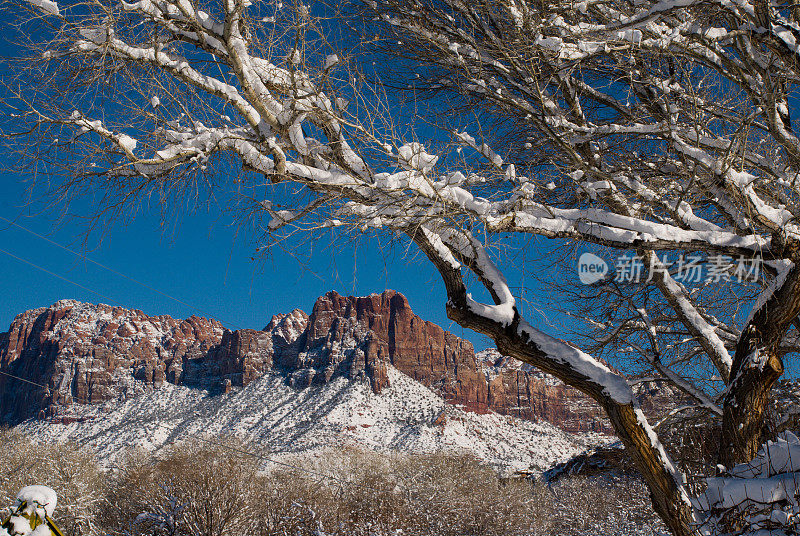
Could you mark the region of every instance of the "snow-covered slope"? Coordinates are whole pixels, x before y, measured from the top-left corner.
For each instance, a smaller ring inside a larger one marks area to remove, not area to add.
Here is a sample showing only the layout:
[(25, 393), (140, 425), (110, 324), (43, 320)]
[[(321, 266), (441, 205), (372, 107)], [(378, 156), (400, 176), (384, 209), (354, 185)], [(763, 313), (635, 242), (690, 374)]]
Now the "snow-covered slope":
[(278, 457), (344, 445), (356, 445), (371, 449), (423, 453), (450, 450), (471, 453), (504, 472), (530, 468), (542, 470), (583, 450), (589, 440), (584, 436), (569, 435), (544, 420), (536, 423), (494, 413), (481, 415), (458, 409), (416, 381), (390, 367), (390, 386), (376, 395), (367, 382), (338, 378), (326, 384), (301, 389), (291, 388), (280, 374), (268, 374), (231, 393), (213, 395), (206, 391), (168, 384), (94, 406), (74, 406), (79, 421), (67, 424), (30, 419), (19, 426), (37, 440), (73, 440), (96, 449), (101, 460), (110, 462), (128, 447), (154, 449), (194, 436), (234, 435), (267, 448)]
[(476, 355), (471, 343), (414, 314), (403, 294), (389, 290), (363, 297), (343, 296), (331, 291), (317, 299), (309, 316), (298, 309), (287, 315), (275, 315), (264, 329), (227, 330), (216, 320), (193, 317), (181, 320), (164, 315), (151, 317), (141, 311), (64, 299), (49, 307), (30, 310), (17, 316), (7, 332), (0, 334), (0, 424), (16, 425), (32, 417), (49, 420), (70, 419), (73, 404), (99, 404), (114, 400), (131, 389), (125, 378), (132, 376), (144, 385), (156, 389), (169, 384), (227, 393), (232, 387), (242, 387), (269, 372), (282, 374), (289, 385), (299, 389), (328, 382), (340, 376), (357, 382), (367, 377), (376, 395), (390, 383), (385, 367), (390, 366), (427, 387), (456, 407), (481, 414), (492, 412), (535, 421), (543, 419), (568, 432), (588, 431), (610, 432), (610, 426), (599, 407), (585, 395), (492, 349)]

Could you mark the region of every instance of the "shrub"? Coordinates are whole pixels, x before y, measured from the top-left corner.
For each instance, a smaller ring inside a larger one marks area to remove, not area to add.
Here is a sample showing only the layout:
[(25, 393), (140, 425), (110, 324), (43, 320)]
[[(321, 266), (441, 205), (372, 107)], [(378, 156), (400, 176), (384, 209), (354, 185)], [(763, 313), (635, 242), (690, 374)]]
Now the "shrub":
[(154, 453), (133, 450), (124, 454), (118, 465), (102, 473), (90, 455), (71, 444), (36, 446), (16, 432), (0, 432), (0, 463), (6, 468), (0, 500), (10, 506), (19, 488), (35, 482), (53, 487), (60, 496), (55, 518), (69, 536), (115, 535), (120, 536), (523, 536), (575, 536), (650, 535), (663, 528), (643, 495), (644, 486), (636, 477), (612, 472), (589, 477), (569, 476), (551, 487), (526, 479), (500, 480), (495, 472), (472, 457), (453, 453), (418, 455), (364, 451), (356, 448), (330, 449), (281, 459), (279, 465), (245, 453), (245, 445), (231, 439), (186, 442)]
[(136, 535), (150, 534), (168, 536), (239, 536), (248, 532), (254, 524), (255, 504), (258, 500), (260, 488), (256, 460), (235, 450), (196, 442), (188, 442), (163, 450), (157, 458), (142, 452), (130, 452), (109, 487), (107, 507), (103, 514), (106, 530), (115, 534)]
[(0, 477), (0, 505), (13, 505), (19, 489), (30, 484), (41, 484), (52, 488), (58, 494), (58, 503), (54, 519), (67, 536), (94, 536), (101, 531), (98, 513), (105, 500), (105, 478), (91, 452), (72, 443), (55, 443), (44, 445), (35, 444), (18, 431), (0, 428), (0, 466), (2, 470)]

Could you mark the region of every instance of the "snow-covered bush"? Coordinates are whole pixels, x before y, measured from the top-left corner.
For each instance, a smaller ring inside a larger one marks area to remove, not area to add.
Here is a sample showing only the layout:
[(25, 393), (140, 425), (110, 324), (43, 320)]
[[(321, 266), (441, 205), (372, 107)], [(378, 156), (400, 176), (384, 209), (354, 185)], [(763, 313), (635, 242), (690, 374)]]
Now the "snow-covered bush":
[(501, 482), (495, 472), (472, 457), (449, 454), (421, 456), (367, 452), (353, 448), (328, 450), (287, 460), (294, 467), (272, 464), (229, 450), (242, 445), (219, 439), (226, 447), (192, 443), (159, 454), (155, 461), (149, 453), (132, 453), (110, 481), (106, 508), (101, 514), (106, 532), (134, 536), (223, 536), (227, 535), (356, 536), (460, 536), (467, 534), (506, 536), (536, 534), (554, 512), (549, 492), (529, 481)]
[(537, 500), (544, 494), (534, 491), (536, 486), (528, 480), (501, 482), (496, 473), (471, 456), (448, 453), (429, 455), (382, 454), (352, 448), (328, 450), (317, 459), (297, 460), (304, 468), (334, 476), (338, 480), (322, 481), (313, 475), (297, 470), (284, 468), (269, 473), (269, 488), (280, 492), (269, 496), (272, 511), (288, 510), (291, 503), (303, 505), (316, 513), (316, 520), (327, 533), (345, 536), (392, 535), (399, 531), (406, 536), (459, 536), (467, 534), (506, 536), (538, 533), (545, 520), (547, 501)]
[(372, 452), (354, 448), (335, 448), (282, 459), (279, 465), (242, 453), (255, 448), (229, 439), (187, 443), (156, 453), (132, 451), (107, 471), (99, 471), (88, 453), (69, 445), (33, 445), (24, 436), (8, 431), (0, 433), (0, 462), (3, 468), (2, 505), (13, 505), (16, 497), (9, 494), (32, 482), (44, 482), (58, 492), (58, 509), (53, 518), (68, 536), (107, 534), (121, 536), (485, 536), (649, 536), (657, 531), (660, 525), (650, 504), (641, 498), (644, 485), (635, 478), (617, 476), (567, 478), (552, 487), (526, 479), (499, 480), (497, 473), (474, 458), (452, 453), (417, 455)]
[(52, 517), (57, 504), (57, 495), (51, 488), (39, 485), (32, 485), (22, 488), (18, 494), (10, 516), (4, 516), (4, 521), (0, 531), (0, 535), (5, 536), (54, 536), (46, 522), (47, 519)]
[(330, 450), (314, 460), (300, 461), (307, 468), (333, 475), (347, 483), (322, 481), (303, 472), (286, 469), (271, 471), (268, 476), (276, 493), (271, 496), (273, 517), (295, 505), (294, 518), (298, 522), (304, 514), (298, 504), (315, 512), (315, 519), (305, 518), (307, 529), (314, 529), (319, 522), (326, 533), (341, 536), (393, 535), (402, 531), (403, 536), (524, 535), (581, 536), (647, 536), (662, 533), (664, 528), (643, 493), (644, 485), (639, 478), (614, 474), (593, 478), (567, 478), (552, 487), (527, 479), (498, 480), (497, 474), (471, 457), (448, 453), (424, 455), (381, 454), (354, 449)]
[(541, 488), (541, 498), (546, 515), (546, 522), (541, 533), (556, 536), (653, 536), (666, 534), (666, 528), (656, 514), (646, 496), (644, 484), (639, 476), (614, 469), (594, 474), (566, 476), (546, 488)]
[(724, 475), (706, 479), (708, 489), (694, 502), (703, 517), (701, 530), (704, 535), (728, 534), (770, 536), (797, 535), (800, 531), (800, 439), (792, 432), (782, 432), (775, 441), (768, 441), (750, 462), (737, 465)]
[(93, 536), (99, 533), (97, 513), (105, 495), (105, 480), (91, 452), (68, 443), (57, 443), (45, 445), (35, 444), (18, 431), (3, 429), (0, 433), (0, 467), (4, 468), (0, 474), (0, 506), (10, 506), (15, 504), (17, 491), (34, 482), (50, 487), (58, 495), (58, 509), (52, 518), (67, 536)]
[(119, 473), (111, 479), (105, 508), (102, 514), (106, 531), (134, 536), (138, 535), (171, 536), (239, 536), (252, 533), (258, 511), (259, 493), (258, 460), (234, 450), (243, 448), (241, 444), (228, 441), (227, 448), (199, 442), (188, 442), (168, 449), (155, 457), (150, 453), (132, 452), (123, 463)]

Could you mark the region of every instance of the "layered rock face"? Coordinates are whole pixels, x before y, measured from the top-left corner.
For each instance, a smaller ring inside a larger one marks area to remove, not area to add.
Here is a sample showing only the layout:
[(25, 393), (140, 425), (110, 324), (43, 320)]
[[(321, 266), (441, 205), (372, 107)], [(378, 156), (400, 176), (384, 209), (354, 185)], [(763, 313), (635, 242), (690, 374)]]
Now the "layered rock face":
[(379, 369), (387, 363), (443, 395), (445, 399), (462, 405), (471, 411), (488, 412), (486, 382), (476, 360), (472, 344), (415, 315), (403, 295), (392, 291), (382, 293), (360, 298), (344, 297), (334, 293), (329, 293), (317, 300), (310, 317), (303, 353), (299, 356), (304, 360), (311, 360), (315, 368), (322, 366), (327, 369), (334, 363), (348, 361), (340, 355), (354, 345), (356, 339), (367, 337), (370, 341), (363, 348), (364, 356), (357, 350), (353, 364), (359, 369), (362, 359), (369, 370), (374, 371), (373, 388), (378, 393), (385, 384), (385, 376)]
[(579, 432), (588, 431), (611, 433), (611, 427), (599, 405), (579, 391), (567, 386), (560, 381), (514, 359), (502, 355), (494, 348), (479, 353), (476, 357), (482, 363), (488, 386), (487, 404), (492, 410), (502, 414), (511, 415), (530, 420), (540, 418), (555, 424), (567, 431)]
[(0, 417), (3, 422), (12, 424), (33, 416), (49, 415), (73, 403), (99, 403), (117, 395), (131, 385), (130, 379), (140, 380), (145, 386), (158, 387), (166, 381), (178, 384), (183, 382), (187, 363), (204, 358), (222, 339), (225, 330), (219, 322), (194, 317), (179, 321), (168, 316), (149, 317), (140, 311), (102, 305), (90, 305), (64, 299), (50, 307), (31, 310), (17, 316), (6, 333), (0, 335), (0, 371), (5, 372), (0, 377)]
[[(11, 425), (31, 417), (66, 419), (72, 403), (97, 404), (114, 397), (131, 395), (144, 388), (157, 388), (165, 382), (225, 392), (246, 384), (269, 372), (283, 374), (290, 385), (300, 389), (341, 376), (369, 382), (376, 394), (388, 386), (388, 364), (441, 394), (447, 401), (478, 413), (493, 411), (533, 420), (542, 418), (571, 431), (608, 429), (598, 410), (587, 398), (549, 377), (522, 367), (520, 363), (488, 350), (476, 356), (472, 344), (415, 315), (403, 294), (390, 291), (365, 297), (344, 297), (332, 291), (316, 300), (310, 316), (299, 310), (273, 317), (264, 330), (226, 330), (218, 321), (195, 317), (179, 320), (166, 316), (150, 317), (139, 311), (101, 305), (91, 305), (65, 300), (48, 307), (28, 311), (16, 317), (8, 332), (0, 336), (0, 420)], [(42, 388), (25, 381), (48, 386)]]

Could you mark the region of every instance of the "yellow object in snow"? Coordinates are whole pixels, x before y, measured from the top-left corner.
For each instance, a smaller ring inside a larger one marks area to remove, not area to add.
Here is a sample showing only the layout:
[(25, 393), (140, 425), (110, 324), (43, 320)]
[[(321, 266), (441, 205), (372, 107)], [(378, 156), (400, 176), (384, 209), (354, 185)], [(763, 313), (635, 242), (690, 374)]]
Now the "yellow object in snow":
[(18, 494), (15, 508), (7, 518), (3, 519), (0, 525), (0, 536), (65, 536), (50, 517), (55, 508), (57, 500), (55, 492), (51, 489), (44, 486), (27, 486)]

